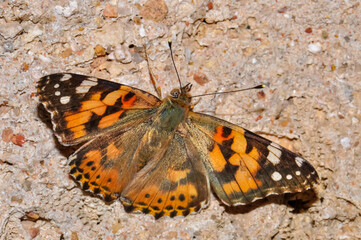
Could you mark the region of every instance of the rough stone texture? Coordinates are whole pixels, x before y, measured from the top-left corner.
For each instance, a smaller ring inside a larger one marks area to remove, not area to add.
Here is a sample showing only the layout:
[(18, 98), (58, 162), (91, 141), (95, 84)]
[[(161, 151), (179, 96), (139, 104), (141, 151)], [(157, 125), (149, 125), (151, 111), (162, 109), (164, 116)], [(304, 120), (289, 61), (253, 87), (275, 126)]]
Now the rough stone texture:
[[(145, 0), (133, 1), (20, 0), (16, 1), (5, 0), (0, 3), (0, 134), (5, 130), (5, 139), (0, 139), (0, 239), (237, 239), (359, 239), (361, 235), (361, 166), (360, 162), (361, 98), (361, 6), (357, 0), (341, 1), (251, 1), (216, 0), (207, 2), (199, 1), (164, 1), (169, 12), (160, 17), (151, 9), (153, 18), (143, 19)], [(49, 126), (40, 119), (35, 87), (37, 79), (46, 74), (66, 71), (106, 78), (154, 92), (149, 80), (147, 65), (143, 57), (143, 45), (147, 43), (150, 65), (164, 94), (178, 85), (169, 55), (167, 39), (172, 39), (176, 64), (183, 83), (190, 82), (194, 84), (193, 94), (232, 90), (267, 82), (270, 87), (263, 90), (264, 94), (253, 91), (202, 98), (194, 109), (225, 119), (270, 138), (301, 154), (315, 166), (322, 179), (316, 189), (318, 197), (311, 197), (310, 205), (292, 208), (288, 196), (273, 197), (248, 206), (230, 209), (224, 207), (213, 195), (210, 206), (199, 214), (177, 219), (163, 218), (157, 221), (151, 216), (125, 213), (120, 203), (105, 204), (102, 200), (84, 193), (69, 177), (66, 156), (73, 149), (61, 147), (56, 141)], [(8, 133), (26, 137), (22, 146), (15, 141), (9, 141)], [(97, 57), (95, 49), (98, 44), (105, 49), (105, 56)], [(199, 82), (199, 76), (209, 81)], [(165, 7), (155, 5), (154, 9)]]

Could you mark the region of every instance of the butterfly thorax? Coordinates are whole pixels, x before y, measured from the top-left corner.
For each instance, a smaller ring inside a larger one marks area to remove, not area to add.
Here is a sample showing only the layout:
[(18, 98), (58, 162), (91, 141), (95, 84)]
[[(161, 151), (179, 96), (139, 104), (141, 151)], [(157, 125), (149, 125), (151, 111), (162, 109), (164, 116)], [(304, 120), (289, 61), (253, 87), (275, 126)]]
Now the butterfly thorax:
[(153, 116), (151, 126), (142, 139), (141, 144), (137, 151), (137, 157), (139, 160), (138, 170), (145, 166), (150, 160), (158, 159), (162, 159), (173, 139), (182, 122), (186, 119), (191, 108), (190, 104), (191, 100), (190, 94), (184, 90), (175, 89), (171, 93), (171, 95), (163, 99), (161, 104), (157, 107), (158, 109)]

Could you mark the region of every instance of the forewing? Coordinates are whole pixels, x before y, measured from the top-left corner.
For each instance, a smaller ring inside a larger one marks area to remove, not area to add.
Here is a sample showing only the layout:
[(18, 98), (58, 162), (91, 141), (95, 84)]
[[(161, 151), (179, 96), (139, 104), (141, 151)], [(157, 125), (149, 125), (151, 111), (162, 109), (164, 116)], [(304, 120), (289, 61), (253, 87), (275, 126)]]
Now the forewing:
[(112, 129), (116, 126), (126, 124), (139, 115), (139, 111), (143, 111), (158, 106), (161, 102), (158, 98), (144, 91), (131, 87), (102, 79), (75, 74), (63, 73), (46, 76), (40, 79), (38, 83), (37, 89), (40, 100), (51, 114), (55, 134), (63, 145), (73, 145), (82, 142)]
[(202, 163), (199, 155), (194, 146), (188, 139), (181, 136), (181, 134), (176, 133), (163, 158), (159, 161), (150, 161), (142, 170), (138, 172), (133, 180), (124, 190), (121, 196), (122, 202), (128, 212), (135, 211), (139, 211), (153, 215), (157, 218), (164, 216), (174, 217), (179, 215), (184, 216), (197, 211), (208, 204), (209, 192), (209, 184), (205, 169)]
[(251, 132), (228, 122), (217, 118), (202, 114), (190, 112), (187, 124), (191, 140), (201, 154), (203, 162), (209, 175), (211, 185), (220, 199), (227, 205), (237, 205), (249, 203), (272, 194), (277, 194), (297, 192), (303, 191), (309, 189), (317, 181), (318, 177), (317, 173), (313, 167), (306, 160), (281, 146)]

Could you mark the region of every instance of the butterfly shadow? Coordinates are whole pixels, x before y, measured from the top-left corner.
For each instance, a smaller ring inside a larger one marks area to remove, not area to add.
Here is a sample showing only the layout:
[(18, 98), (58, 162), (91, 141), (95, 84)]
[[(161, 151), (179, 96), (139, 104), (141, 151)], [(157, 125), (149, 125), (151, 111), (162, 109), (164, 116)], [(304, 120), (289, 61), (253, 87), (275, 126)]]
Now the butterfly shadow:
[(288, 193), (277, 195), (271, 195), (265, 198), (257, 200), (254, 202), (245, 205), (233, 206), (228, 206), (223, 204), (225, 208), (225, 212), (232, 214), (243, 214), (248, 213), (258, 208), (266, 205), (272, 203), (280, 205), (286, 205), (292, 208), (291, 212), (296, 214), (306, 212), (315, 202), (319, 200), (317, 193), (312, 188), (303, 192), (293, 193)]

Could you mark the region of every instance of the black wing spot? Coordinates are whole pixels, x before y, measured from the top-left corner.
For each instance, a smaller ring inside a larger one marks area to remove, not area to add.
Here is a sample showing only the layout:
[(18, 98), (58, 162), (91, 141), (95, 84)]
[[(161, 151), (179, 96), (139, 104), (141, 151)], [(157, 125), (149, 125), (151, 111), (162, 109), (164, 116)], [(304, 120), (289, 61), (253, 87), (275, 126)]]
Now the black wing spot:
[(186, 210), (182, 212), (183, 217), (184, 216), (186, 216), (190, 213), (190, 209), (186, 209)]
[(180, 194), (179, 196), (179, 200), (182, 201), (186, 200), (185, 199), (185, 198), (184, 194)]
[(109, 202), (113, 200), (114, 199), (110, 196), (112, 195), (106, 194), (104, 198), (105, 201)]
[(90, 182), (90, 184), (94, 186), (99, 186), (99, 184), (94, 181)]
[(250, 142), (252, 141), (247, 141), (247, 143), (245, 153), (248, 154), (252, 151), (253, 147), (252, 143)]
[(232, 129), (231, 129), (227, 127), (223, 127), (222, 130), (222, 137), (227, 138), (228, 138), (231, 133), (232, 133)]
[(151, 206), (151, 208), (157, 211), (160, 210), (159, 207), (155, 206)]
[(89, 189), (89, 185), (88, 182), (84, 182), (83, 185), (83, 190), (88, 190)]
[(176, 216), (177, 216), (177, 211), (175, 210), (170, 213), (170, 217), (172, 218)]
[(124, 210), (129, 213), (130, 212), (132, 212), (134, 210), (134, 206), (133, 205), (127, 206), (124, 205)]
[(135, 94), (134, 92), (128, 92), (124, 97), (124, 101), (126, 102), (130, 100)]
[(88, 166), (92, 166), (94, 163), (94, 161), (89, 161), (89, 163), (88, 161), (86, 165)]
[(150, 210), (147, 208), (143, 208), (145, 209), (142, 209), (142, 211), (145, 215), (146, 214), (150, 213)]
[(162, 211), (158, 213), (157, 213), (154, 215), (155, 219), (158, 219), (164, 215), (164, 212)]
[(173, 210), (173, 206), (169, 205), (164, 208), (167, 210)]

